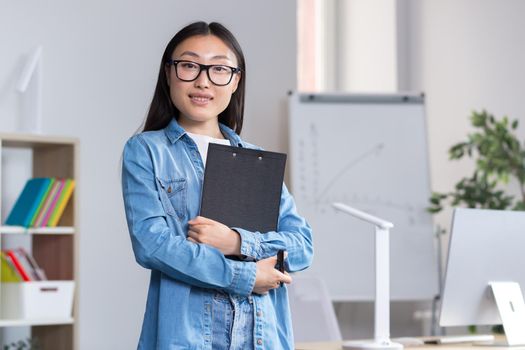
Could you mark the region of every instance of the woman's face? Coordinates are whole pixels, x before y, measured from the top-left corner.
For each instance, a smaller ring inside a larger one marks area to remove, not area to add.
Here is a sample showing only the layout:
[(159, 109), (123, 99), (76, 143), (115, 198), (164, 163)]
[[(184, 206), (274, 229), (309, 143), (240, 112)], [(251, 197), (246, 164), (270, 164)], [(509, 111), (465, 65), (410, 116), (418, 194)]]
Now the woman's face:
[[(204, 70), (199, 75), (196, 80), (189, 82), (182, 81), (177, 77), (175, 66), (171, 64), (167, 69), (167, 78), (172, 102), (180, 112), (179, 118), (185, 119), (189, 122), (204, 123), (217, 120), (217, 116), (226, 109), (234, 92), (237, 88), (240, 77), (239, 73), (234, 75), (230, 83), (224, 86), (218, 86), (213, 84)], [(185, 60), (207, 65), (216, 64), (237, 67), (238, 63), (234, 52), (220, 39), (213, 35), (200, 35), (191, 37), (183, 41), (176, 47), (171, 56), (172, 60)]]

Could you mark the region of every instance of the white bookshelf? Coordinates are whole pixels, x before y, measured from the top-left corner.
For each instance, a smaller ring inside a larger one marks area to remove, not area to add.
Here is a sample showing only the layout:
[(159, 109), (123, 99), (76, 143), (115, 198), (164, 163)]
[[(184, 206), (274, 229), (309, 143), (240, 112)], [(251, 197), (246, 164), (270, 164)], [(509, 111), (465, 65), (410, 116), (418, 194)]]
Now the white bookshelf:
[(75, 228), (70, 226), (66, 227), (48, 227), (32, 228), (28, 228), (20, 226), (14, 226), (4, 225), (0, 227), (0, 234), (25, 235), (52, 235), (71, 234), (75, 234)]
[[(57, 227), (27, 228), (16, 226), (0, 225), (0, 248), (18, 242), (19, 237), (29, 241), (32, 255), (46, 274), (49, 281), (73, 281), (76, 289), (78, 272), (77, 261), (78, 241), (77, 210), (78, 192), (76, 188), (68, 203)], [(10, 176), (9, 168), (3, 169), (5, 166), (9, 167), (10, 162), (4, 162), (6, 150), (17, 149), (28, 150), (32, 156), (32, 164), (26, 164), (33, 170), (29, 177), (43, 177), (70, 178), (74, 179), (78, 189), (78, 139), (65, 137), (54, 137), (42, 135), (12, 133), (0, 133), (0, 176)], [(72, 317), (28, 319), (17, 319), (3, 318), (0, 312), (0, 328), (5, 329), (12, 327), (30, 327), (31, 336), (38, 339), (41, 349), (66, 350), (76, 349), (76, 320), (78, 316), (78, 299), (74, 297)], [(0, 285), (0, 298), (10, 299), (12, 294), (7, 294), (8, 286)], [(0, 177), (0, 199), (6, 189), (2, 188), (7, 181)], [(4, 218), (11, 208), (3, 208), (0, 202), (0, 211)], [(17, 296), (22, 294), (13, 294)]]
[(32, 326), (56, 325), (70, 325), (74, 323), (74, 318), (47, 318), (45, 319), (37, 319), (33, 320), (25, 319), (4, 319), (0, 320), (0, 327), (9, 327)]

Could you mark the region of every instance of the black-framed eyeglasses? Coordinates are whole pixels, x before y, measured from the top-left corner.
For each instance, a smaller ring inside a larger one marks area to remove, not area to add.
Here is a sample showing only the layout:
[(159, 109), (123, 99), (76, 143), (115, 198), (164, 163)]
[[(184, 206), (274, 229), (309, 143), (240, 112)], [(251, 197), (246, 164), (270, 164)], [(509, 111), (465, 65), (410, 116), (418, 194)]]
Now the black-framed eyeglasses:
[(177, 78), (185, 82), (195, 81), (203, 70), (205, 70), (208, 78), (214, 85), (221, 86), (227, 85), (231, 82), (233, 75), (241, 72), (240, 68), (233, 67), (225, 65), (206, 65), (191, 61), (185, 60), (169, 60), (166, 64), (169, 66), (174, 65)]

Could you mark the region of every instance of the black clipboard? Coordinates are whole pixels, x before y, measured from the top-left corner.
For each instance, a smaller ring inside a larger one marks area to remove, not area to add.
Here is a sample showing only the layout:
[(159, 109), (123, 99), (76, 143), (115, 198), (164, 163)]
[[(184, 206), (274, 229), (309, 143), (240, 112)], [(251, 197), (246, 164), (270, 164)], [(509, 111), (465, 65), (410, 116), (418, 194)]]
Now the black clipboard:
[(277, 230), (281, 194), (286, 161), (286, 154), (210, 143), (208, 149), (201, 202), (200, 215), (222, 223), (229, 227), (236, 227), (248, 230), (253, 232), (257, 231), (263, 233)]

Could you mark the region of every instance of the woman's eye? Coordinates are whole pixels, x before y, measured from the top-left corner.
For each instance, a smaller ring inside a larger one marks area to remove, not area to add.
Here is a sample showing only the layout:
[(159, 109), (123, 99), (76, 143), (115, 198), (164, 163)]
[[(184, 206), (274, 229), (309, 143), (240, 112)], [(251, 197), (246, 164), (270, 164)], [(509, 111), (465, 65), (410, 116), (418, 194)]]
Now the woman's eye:
[(182, 67), (185, 69), (191, 70), (198, 69), (198, 65), (194, 63), (188, 62), (182, 62)]
[(229, 67), (223, 66), (214, 66), (213, 69), (214, 72), (219, 73), (225, 73), (229, 71)]

